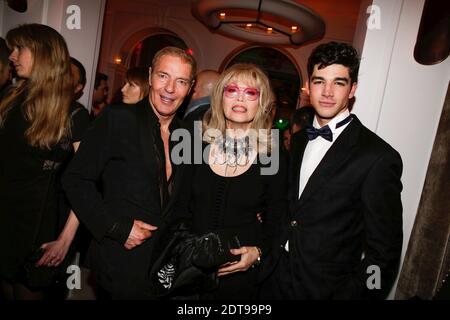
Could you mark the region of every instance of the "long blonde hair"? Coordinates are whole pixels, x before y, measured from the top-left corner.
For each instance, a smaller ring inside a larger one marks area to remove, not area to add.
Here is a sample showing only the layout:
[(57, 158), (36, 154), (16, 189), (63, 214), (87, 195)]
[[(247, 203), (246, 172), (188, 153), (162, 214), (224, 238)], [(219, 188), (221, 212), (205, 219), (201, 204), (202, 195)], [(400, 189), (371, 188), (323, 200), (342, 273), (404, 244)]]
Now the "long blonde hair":
[(0, 103), (0, 126), (3, 127), (8, 111), (15, 105), (22, 94), (27, 93), (23, 104), (25, 116), (30, 125), (24, 135), (31, 146), (43, 149), (49, 149), (66, 135), (70, 134), (70, 123), (69, 110), (73, 95), (73, 89), (70, 65), (70, 56), (64, 39), (57, 31), (45, 25), (37, 24), (26, 24), (10, 30), (6, 36), (7, 43), (10, 48), (17, 47), (25, 47), (30, 50), (33, 58), (33, 64), (29, 78), (19, 80), (17, 84)]
[[(265, 73), (261, 69), (255, 65), (247, 63), (238, 63), (225, 70), (221, 75), (214, 88), (211, 98), (211, 108), (208, 110), (203, 119), (203, 132), (219, 132), (224, 136), (226, 132), (226, 121), (223, 108), (223, 99), (224, 87), (232, 81), (241, 81), (251, 86), (258, 88), (260, 93), (258, 109), (249, 129), (254, 129), (258, 131), (262, 129), (267, 130), (267, 135), (258, 136), (258, 149), (260, 153), (270, 151), (270, 139), (271, 137), (270, 130), (272, 126), (272, 121), (270, 117), (270, 113), (273, 100), (273, 96), (269, 80)], [(203, 140), (209, 143), (215, 142), (216, 136), (208, 134), (204, 134)]]

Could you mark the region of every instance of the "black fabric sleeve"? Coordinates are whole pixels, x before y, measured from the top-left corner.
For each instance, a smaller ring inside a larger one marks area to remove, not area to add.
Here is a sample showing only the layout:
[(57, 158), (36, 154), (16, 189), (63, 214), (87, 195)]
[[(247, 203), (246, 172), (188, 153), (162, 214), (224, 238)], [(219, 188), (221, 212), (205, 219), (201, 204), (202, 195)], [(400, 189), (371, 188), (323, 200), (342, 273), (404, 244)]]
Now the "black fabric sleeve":
[(106, 236), (119, 242), (120, 243), (124, 244), (128, 238), (134, 223), (135, 222), (127, 217), (119, 217), (117, 221), (113, 224), (112, 228), (107, 232)]
[(121, 243), (124, 243), (130, 233), (133, 222), (130, 218), (119, 219), (118, 217), (114, 217), (109, 211), (108, 205), (103, 201), (102, 196), (97, 187), (97, 184), (105, 167), (111, 156), (111, 151), (114, 145), (114, 131), (111, 126), (112, 111), (108, 109), (100, 114), (87, 131), (79, 148), (64, 174), (62, 178), (63, 187), (75, 213), (80, 220), (85, 224), (88, 229), (98, 241), (108, 236)]
[(91, 123), (91, 121), (88, 110), (84, 108), (84, 107), (80, 105), (79, 107), (72, 112), (71, 116), (72, 124), (71, 129), (72, 143), (77, 142), (82, 140), (84, 134), (89, 127)]
[[(361, 195), (364, 209), (363, 213), (365, 230), (365, 256), (361, 261), (357, 271), (334, 292), (334, 299), (351, 299), (355, 297), (367, 299), (385, 299), (389, 293), (395, 280), (400, 260), (403, 240), (401, 191), (402, 187), (401, 179), (402, 169), (402, 162), (400, 156), (395, 150), (391, 149), (378, 158), (373, 165), (362, 186)], [(379, 276), (379, 281), (375, 278)]]

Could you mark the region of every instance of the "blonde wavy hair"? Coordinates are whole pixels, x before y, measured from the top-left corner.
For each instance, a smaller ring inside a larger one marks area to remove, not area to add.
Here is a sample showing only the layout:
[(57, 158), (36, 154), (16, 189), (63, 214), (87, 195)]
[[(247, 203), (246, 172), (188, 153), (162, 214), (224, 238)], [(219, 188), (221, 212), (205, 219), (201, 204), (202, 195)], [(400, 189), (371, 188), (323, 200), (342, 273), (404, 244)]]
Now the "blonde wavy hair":
[(45, 25), (37, 24), (25, 24), (10, 30), (5, 37), (9, 48), (20, 47), (27, 47), (32, 54), (33, 62), (30, 76), (26, 79), (20, 79), (17, 84), (0, 103), (0, 126), (3, 127), (8, 112), (18, 101), (23, 93), (27, 93), (23, 104), (25, 116), (30, 125), (25, 134), (26, 139), (31, 146), (43, 149), (49, 149), (64, 137), (70, 134), (70, 123), (69, 110), (73, 97), (73, 88), (70, 64), (70, 56), (64, 38), (54, 29)]
[(272, 121), (270, 115), (272, 104), (274, 98), (268, 77), (258, 66), (247, 63), (238, 63), (225, 70), (221, 75), (213, 90), (211, 98), (211, 107), (206, 113), (203, 119), (203, 140), (211, 144), (217, 137), (215, 133), (219, 133), (224, 136), (226, 132), (226, 121), (223, 108), (223, 99), (224, 87), (230, 83), (241, 81), (252, 87), (256, 88), (260, 91), (258, 110), (251, 124), (250, 128), (258, 131), (262, 129), (267, 130), (267, 135), (258, 135), (257, 139), (258, 149), (258, 153), (266, 152), (270, 152), (270, 145)]

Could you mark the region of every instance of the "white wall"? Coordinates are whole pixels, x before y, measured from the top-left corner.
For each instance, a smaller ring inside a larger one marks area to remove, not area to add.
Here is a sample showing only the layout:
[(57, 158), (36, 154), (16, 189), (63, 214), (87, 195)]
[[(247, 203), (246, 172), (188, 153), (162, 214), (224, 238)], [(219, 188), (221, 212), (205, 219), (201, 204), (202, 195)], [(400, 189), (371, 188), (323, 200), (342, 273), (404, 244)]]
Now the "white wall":
[(80, 8), (81, 16), (81, 28), (71, 30), (67, 28), (65, 19), (63, 19), (59, 29), (61, 33), (65, 38), (69, 48), (70, 54), (81, 62), (85, 68), (87, 81), (83, 96), (78, 100), (90, 110), (91, 106), (93, 88), (97, 66), (100, 47), (104, 10), (106, 0), (55, 0), (64, 3), (63, 10), (65, 17), (70, 16), (66, 12), (69, 5), (76, 5)]
[[(40, 23), (48, 25), (60, 32), (67, 42), (70, 54), (82, 62), (87, 72), (87, 82), (83, 97), (79, 101), (90, 109), (90, 104), (97, 63), (101, 36), (104, 9), (106, 0), (28, 0), (28, 10), (24, 13), (19, 13), (12, 10), (1, 2), (2, 11), (0, 11), (2, 37), (8, 30), (15, 27), (20, 24), (29, 23)], [(77, 5), (80, 9), (80, 29), (69, 29), (66, 23), (72, 14), (67, 12), (68, 5)]]
[[(404, 167), (402, 179), (404, 187), (402, 194), (404, 225), (404, 239), (402, 257), (402, 263), (404, 257), (420, 200), (426, 173), (450, 77), (450, 58), (441, 63), (431, 66), (420, 65), (412, 58), (423, 7), (424, 0), (374, 0), (373, 4), (381, 8), (381, 30), (368, 30), (364, 44), (356, 102), (354, 111), (365, 124), (393, 146), (402, 156)], [(393, 297), (394, 290), (389, 297)]]

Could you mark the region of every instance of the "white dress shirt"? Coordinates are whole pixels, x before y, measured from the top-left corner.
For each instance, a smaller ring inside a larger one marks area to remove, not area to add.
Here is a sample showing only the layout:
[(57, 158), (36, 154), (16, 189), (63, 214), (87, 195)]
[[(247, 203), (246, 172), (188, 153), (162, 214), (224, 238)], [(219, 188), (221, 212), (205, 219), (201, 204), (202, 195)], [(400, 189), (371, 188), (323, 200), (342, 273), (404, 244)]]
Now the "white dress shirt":
[[(299, 193), (298, 197), (299, 199), (310, 177), (317, 167), (322, 160), (326, 153), (344, 130), (348, 125), (349, 122), (336, 129), (336, 124), (348, 117), (350, 113), (348, 109), (343, 112), (331, 120), (327, 124), (330, 128), (333, 134), (333, 138), (332, 142), (329, 141), (320, 136), (315, 139), (308, 142), (306, 147), (304, 153), (300, 170)], [(316, 116), (313, 122), (313, 126), (318, 129), (320, 129), (320, 124), (319, 126)]]

